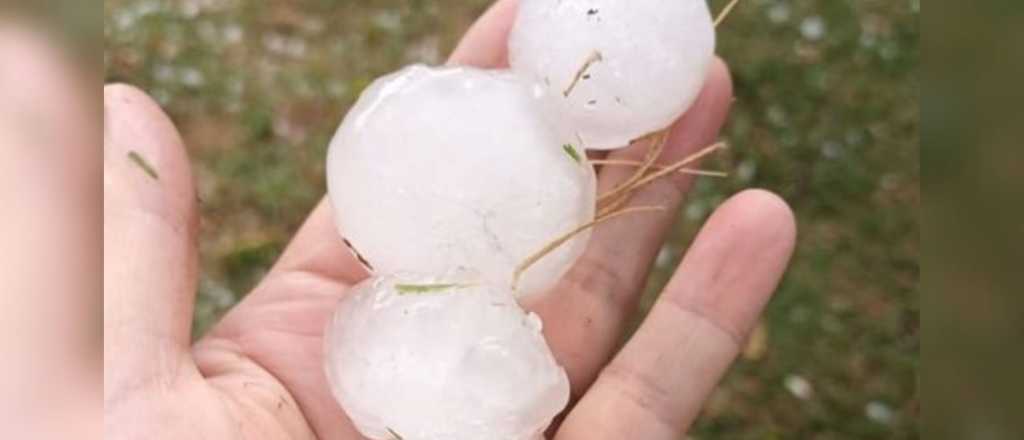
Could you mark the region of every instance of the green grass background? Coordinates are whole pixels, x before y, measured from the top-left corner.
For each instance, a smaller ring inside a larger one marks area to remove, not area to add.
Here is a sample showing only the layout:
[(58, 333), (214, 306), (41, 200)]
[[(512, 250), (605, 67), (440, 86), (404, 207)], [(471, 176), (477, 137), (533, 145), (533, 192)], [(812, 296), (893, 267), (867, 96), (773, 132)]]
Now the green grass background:
[[(724, 136), (734, 148), (707, 167), (732, 171), (731, 178), (699, 180), (649, 283), (643, 307), (648, 307), (709, 212), (731, 194), (748, 187), (763, 187), (782, 194), (796, 210), (801, 234), (794, 262), (745, 354), (712, 397), (690, 437), (714, 439), (867, 439), (918, 438), (919, 296), (919, 125), (918, 84), (920, 0), (744, 0), (719, 32), (719, 54), (732, 65), (738, 99)], [(257, 282), (324, 191), (325, 145), (350, 105), (374, 78), (411, 62), (441, 63), (467, 27), (488, 5), (488, 0), (279, 0), (107, 0), (104, 21), (106, 79), (139, 85), (158, 100), (178, 125), (190, 150), (202, 202), (202, 276), (194, 325), (198, 336)], [(719, 10), (726, 0), (713, 0), (712, 9)]]

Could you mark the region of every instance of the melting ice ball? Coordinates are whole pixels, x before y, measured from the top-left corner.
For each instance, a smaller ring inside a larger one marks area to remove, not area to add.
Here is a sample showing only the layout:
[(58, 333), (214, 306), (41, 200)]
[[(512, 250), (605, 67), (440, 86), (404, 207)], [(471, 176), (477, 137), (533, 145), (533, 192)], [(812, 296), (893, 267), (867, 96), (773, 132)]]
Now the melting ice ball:
[[(329, 196), (339, 231), (379, 274), (406, 271), (437, 273), (453, 270), (476, 270), (482, 279), (497, 285), (510, 286), (516, 266), (556, 238), (594, 219), (596, 185), (594, 172), (581, 151), (571, 150), (576, 142), (551, 126), (538, 109), (539, 88), (510, 73), (466, 68), (430, 68), (415, 65), (376, 81), (366, 90), (342, 124), (331, 143), (327, 165)], [(551, 253), (524, 273), (518, 290), (526, 295), (552, 287), (582, 252), (590, 235), (583, 233)]]
[(576, 130), (587, 149), (612, 149), (626, 146), (632, 140), (668, 127), (690, 107), (700, 92), (714, 55), (715, 33), (711, 15), (705, 0), (522, 0), (509, 43), (511, 68), (548, 88), (549, 114), (562, 120), (562, 124)]
[(567, 404), (570, 389), (565, 371), (555, 361), (543, 337), (539, 317), (522, 311), (507, 288), (478, 285), (445, 285), (441, 278), (405, 274), (372, 278), (356, 286), (342, 299), (325, 333), (326, 371), (332, 391), (359, 431), (373, 440), (393, 440), (397, 437), (412, 440), (539, 440), (551, 421)]

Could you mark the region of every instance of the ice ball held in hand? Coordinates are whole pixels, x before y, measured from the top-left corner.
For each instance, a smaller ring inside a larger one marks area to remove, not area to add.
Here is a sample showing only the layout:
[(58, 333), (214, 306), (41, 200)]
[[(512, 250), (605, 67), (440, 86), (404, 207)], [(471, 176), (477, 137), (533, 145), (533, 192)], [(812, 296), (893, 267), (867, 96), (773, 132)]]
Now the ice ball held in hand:
[(508, 44), (512, 69), (546, 88), (549, 115), (577, 132), (587, 149), (612, 149), (626, 146), (633, 140), (668, 127), (690, 107), (700, 92), (714, 55), (715, 33), (711, 15), (705, 0), (523, 0)]
[(359, 432), (373, 440), (539, 440), (569, 399), (569, 383), (544, 338), (540, 318), (520, 308), (517, 297), (548, 293), (585, 251), (591, 226), (616, 214), (606, 211), (596, 220), (596, 176), (585, 150), (621, 148), (647, 135), (664, 131), (695, 103), (712, 61), (715, 43), (714, 26), (705, 0), (521, 0), (509, 42), (510, 70), (487, 70), (468, 67), (409, 67), (375, 81), (362, 95), (331, 140), (327, 166), (328, 190), (336, 226), (354, 252), (369, 265), (374, 276), (345, 292), (325, 333), (325, 368), (331, 390)]
[[(548, 123), (537, 107), (539, 89), (508, 72), (490, 71), (464, 67), (438, 68), (413, 66), (378, 80), (365, 91), (332, 140), (328, 158), (328, 187), (338, 229), (378, 274), (409, 270), (433, 274), (462, 269), (479, 272), (483, 281), (510, 286), (517, 266), (557, 237), (594, 218), (596, 177), (581, 151), (576, 153), (572, 138)], [(538, 293), (553, 286), (582, 252), (589, 236), (584, 232), (523, 272), (518, 291), (525, 294)]]
[(540, 318), (519, 308), (508, 288), (484, 285), (450, 283), (453, 278), (404, 274), (372, 278), (347, 291), (329, 324), (325, 339), (326, 369), (332, 391), (360, 432), (374, 440), (412, 439), (421, 440), (539, 440), (554, 416), (565, 407), (570, 389), (564, 370), (557, 364), (542, 335)]

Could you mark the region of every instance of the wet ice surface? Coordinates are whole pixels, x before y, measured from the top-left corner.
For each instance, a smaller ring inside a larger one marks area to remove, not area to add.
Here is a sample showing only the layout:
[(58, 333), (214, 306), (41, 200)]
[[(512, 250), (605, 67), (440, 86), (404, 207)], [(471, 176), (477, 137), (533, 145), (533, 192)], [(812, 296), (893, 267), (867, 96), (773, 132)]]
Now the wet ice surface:
[(326, 369), (332, 391), (360, 432), (374, 440), (393, 440), (395, 433), (408, 440), (536, 440), (568, 401), (569, 387), (565, 372), (555, 361), (541, 333), (540, 318), (521, 310), (508, 289), (478, 285), (440, 287), (436, 284), (460, 279), (459, 275), (435, 276), (402, 275), (371, 278), (350, 290), (339, 305), (325, 335)]
[[(563, 149), (564, 144), (577, 142), (553, 129), (537, 109), (537, 90), (510, 73), (463, 68), (429, 68), (415, 65), (376, 81), (361, 97), (332, 140), (328, 160), (328, 187), (338, 229), (380, 274), (407, 271), (435, 273), (461, 269), (474, 270), (493, 284), (509, 286), (516, 265), (561, 235), (593, 219), (595, 203), (595, 177), (591, 165), (576, 160)], [(524, 294), (540, 292), (552, 286), (583, 251), (590, 234), (584, 232), (527, 270), (518, 286)]]
[[(667, 127), (693, 103), (701, 89), (714, 52), (715, 38), (711, 16), (705, 0), (523, 0), (509, 43), (511, 68), (549, 89), (549, 113), (563, 124), (578, 131), (587, 149), (610, 149), (625, 146), (632, 140)], [(588, 65), (566, 98), (566, 93), (587, 61)]]

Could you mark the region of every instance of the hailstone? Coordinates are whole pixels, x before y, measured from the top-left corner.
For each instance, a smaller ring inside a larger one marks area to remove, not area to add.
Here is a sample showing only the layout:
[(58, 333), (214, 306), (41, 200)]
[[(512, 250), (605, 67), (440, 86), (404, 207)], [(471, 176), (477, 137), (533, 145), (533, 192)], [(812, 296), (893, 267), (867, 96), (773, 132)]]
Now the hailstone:
[(706, 0), (522, 0), (509, 42), (510, 68), (547, 88), (548, 114), (575, 130), (587, 149), (612, 149), (628, 145), (630, 141), (667, 127), (690, 107), (700, 92), (714, 55), (715, 31)]
[[(537, 107), (541, 89), (509, 72), (489, 71), (465, 67), (433, 68), (413, 66), (377, 80), (364, 92), (331, 141), (327, 165), (328, 188), (338, 230), (378, 274), (405, 271), (440, 273), (453, 270), (476, 271), (483, 281), (505, 286), (512, 285), (516, 267), (553, 240), (594, 218), (596, 181), (593, 169), (571, 136), (549, 124)], [(584, 232), (536, 263), (519, 280), (517, 291), (525, 295), (551, 288), (585, 249), (589, 235)]]
[(354, 287), (340, 302), (325, 334), (325, 367), (331, 390), (358, 430), (372, 440), (481, 440), (540, 440), (551, 420), (567, 405), (570, 386), (565, 371), (557, 364), (541, 333), (541, 322), (536, 315), (522, 311), (508, 288), (476, 284), (449, 284), (453, 278), (404, 274), (371, 278)]

